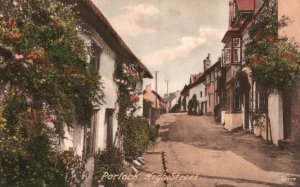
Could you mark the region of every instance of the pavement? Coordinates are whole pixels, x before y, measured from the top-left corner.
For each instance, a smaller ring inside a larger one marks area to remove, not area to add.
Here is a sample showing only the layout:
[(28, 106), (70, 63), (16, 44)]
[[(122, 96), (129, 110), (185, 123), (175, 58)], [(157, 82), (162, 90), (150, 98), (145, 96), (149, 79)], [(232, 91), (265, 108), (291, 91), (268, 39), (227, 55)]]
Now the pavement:
[(278, 150), (276, 146), (250, 134), (239, 132), (232, 133), (225, 130), (222, 125), (216, 124), (212, 118), (208, 116), (189, 116), (184, 113), (176, 114), (164, 114), (155, 122), (160, 125), (160, 136), (154, 144), (149, 147), (143, 156), (145, 164), (138, 168), (139, 172), (128, 184), (129, 187), (145, 186), (158, 187), (171, 186), (202, 187), (215, 187), (219, 186), (228, 187), (233, 187), (237, 186), (246, 187), (281, 186), (300, 186), (300, 171), (299, 154), (286, 150)]

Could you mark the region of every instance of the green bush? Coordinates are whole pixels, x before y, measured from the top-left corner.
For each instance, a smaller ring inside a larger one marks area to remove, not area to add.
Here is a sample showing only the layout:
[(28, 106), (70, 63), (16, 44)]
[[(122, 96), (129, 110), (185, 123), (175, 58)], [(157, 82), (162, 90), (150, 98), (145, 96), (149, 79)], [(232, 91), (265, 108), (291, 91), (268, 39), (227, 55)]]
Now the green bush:
[(157, 127), (150, 126), (147, 120), (141, 117), (128, 117), (123, 123), (124, 126), (123, 131), (123, 146), (125, 154), (125, 158), (127, 161), (131, 161), (142, 155), (142, 154), (149, 144), (151, 140), (152, 142), (156, 138), (158, 133), (157, 131)]
[(158, 136), (159, 129), (160, 125), (152, 125), (150, 126), (149, 135), (150, 141), (155, 141)]
[(173, 113), (180, 112), (180, 107), (182, 106), (178, 103), (172, 107), (170, 112)]
[(197, 110), (198, 105), (197, 100), (197, 98), (195, 94), (194, 94), (191, 100), (189, 100), (188, 105), (188, 115), (198, 115)]
[(117, 186), (125, 186), (123, 182), (116, 177), (114, 178), (109, 178), (105, 176), (110, 175), (120, 175), (122, 172), (123, 168), (123, 164), (122, 162), (123, 158), (122, 153), (119, 148), (113, 147), (111, 147), (97, 154), (95, 158), (94, 173), (93, 179), (95, 184), (103, 184), (106, 186), (112, 187)]

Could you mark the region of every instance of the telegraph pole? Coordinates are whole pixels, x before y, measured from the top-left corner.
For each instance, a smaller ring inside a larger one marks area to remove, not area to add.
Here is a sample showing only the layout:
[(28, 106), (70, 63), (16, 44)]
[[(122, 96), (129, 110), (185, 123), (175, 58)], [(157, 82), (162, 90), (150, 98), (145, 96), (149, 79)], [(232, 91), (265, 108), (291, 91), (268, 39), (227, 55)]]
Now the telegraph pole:
[[(155, 91), (157, 94), (157, 77), (158, 71), (155, 71)], [(156, 94), (155, 104), (156, 110), (157, 108), (157, 96)]]
[(167, 113), (169, 110), (169, 97), (168, 88), (169, 82), (170, 82), (168, 77), (165, 77), (165, 81), (167, 85)]

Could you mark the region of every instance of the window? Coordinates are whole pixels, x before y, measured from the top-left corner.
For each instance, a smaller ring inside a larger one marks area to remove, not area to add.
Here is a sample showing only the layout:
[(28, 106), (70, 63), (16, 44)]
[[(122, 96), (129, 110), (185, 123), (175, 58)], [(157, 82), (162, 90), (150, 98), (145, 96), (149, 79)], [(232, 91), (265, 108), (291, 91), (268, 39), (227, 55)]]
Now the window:
[(202, 98), (202, 91), (200, 91), (200, 98)]
[(206, 75), (206, 83), (209, 84), (210, 84), (211, 80), (210, 79), (210, 74), (208, 75)]
[(214, 82), (214, 77), (215, 79), (214, 72), (215, 71), (212, 71), (211, 74), (211, 82)]
[(233, 57), (234, 62), (240, 62), (240, 48), (234, 48)]
[(92, 56), (90, 60), (91, 67), (93, 68), (96, 73), (98, 73), (100, 66), (100, 57), (102, 50), (96, 43), (92, 43)]
[(207, 96), (207, 88), (205, 88), (205, 96)]
[(219, 78), (218, 77), (218, 71), (216, 67), (214, 71), (215, 79)]
[(240, 47), (240, 38), (234, 38), (233, 41), (233, 47)]
[(257, 83), (256, 84), (256, 89), (255, 93), (254, 91), (250, 93), (250, 102), (251, 100), (250, 106), (252, 110), (257, 110), (263, 112), (267, 111), (266, 110), (267, 104), (267, 98), (268, 100), (266, 89), (261, 84)]
[(224, 64), (227, 64), (231, 62), (231, 49), (229, 48), (225, 48), (224, 55)]
[(85, 126), (84, 127), (84, 147), (83, 149), (85, 154), (91, 154), (95, 153), (95, 142), (96, 132), (97, 116), (98, 110), (94, 110), (93, 113), (91, 121), (91, 123)]

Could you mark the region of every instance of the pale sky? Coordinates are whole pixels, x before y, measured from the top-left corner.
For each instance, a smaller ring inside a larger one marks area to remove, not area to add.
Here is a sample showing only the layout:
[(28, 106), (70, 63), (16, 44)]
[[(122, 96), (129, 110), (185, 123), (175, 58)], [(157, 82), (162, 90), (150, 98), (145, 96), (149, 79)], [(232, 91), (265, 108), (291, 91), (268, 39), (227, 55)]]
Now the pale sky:
[[(154, 76), (156, 71), (158, 71), (158, 93), (163, 96), (167, 91), (165, 77), (169, 77), (169, 92), (180, 90), (189, 82), (190, 74), (195, 74), (203, 71), (203, 60), (210, 52), (213, 64), (215, 63), (220, 55), (223, 47), (221, 40), (228, 27), (228, 0), (130, 0), (93, 0), (101, 11), (107, 18), (118, 33), (135, 54), (148, 68)], [(153, 90), (155, 89), (155, 80), (144, 79), (144, 86), (151, 83)]]

